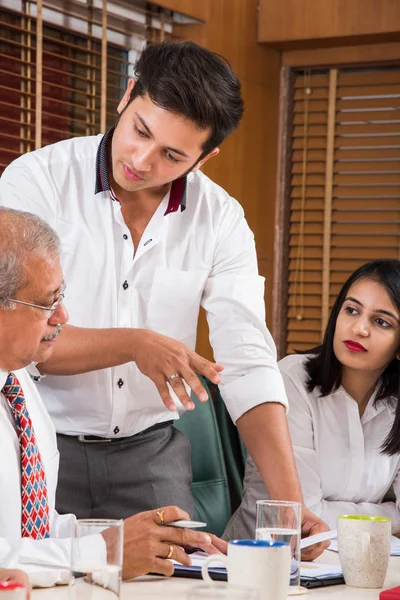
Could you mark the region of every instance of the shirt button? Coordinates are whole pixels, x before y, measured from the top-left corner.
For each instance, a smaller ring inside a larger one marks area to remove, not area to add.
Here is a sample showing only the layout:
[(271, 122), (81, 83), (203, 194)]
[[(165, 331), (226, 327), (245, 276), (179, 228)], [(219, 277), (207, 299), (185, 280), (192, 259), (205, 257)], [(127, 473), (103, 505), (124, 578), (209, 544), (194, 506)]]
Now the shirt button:
[(127, 290), (129, 286), (128, 282), (126, 280), (123, 284), (123, 286), (122, 286), (124, 290)]
[(120, 378), (117, 383), (118, 387), (121, 388), (124, 384), (123, 380)]
[(126, 240), (128, 239), (128, 235), (127, 234), (123, 234), (123, 239)]
[(119, 431), (120, 431), (118, 426), (116, 426), (113, 431), (113, 432), (115, 435), (119, 433)]

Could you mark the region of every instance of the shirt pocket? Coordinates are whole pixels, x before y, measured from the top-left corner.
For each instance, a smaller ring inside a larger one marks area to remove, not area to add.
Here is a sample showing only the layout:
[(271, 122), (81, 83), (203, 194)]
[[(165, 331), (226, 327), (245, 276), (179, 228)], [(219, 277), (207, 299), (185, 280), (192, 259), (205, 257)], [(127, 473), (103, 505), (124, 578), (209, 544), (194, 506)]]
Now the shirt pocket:
[(184, 271), (172, 268), (158, 267), (155, 272), (150, 293), (148, 309), (148, 328), (178, 340), (183, 340), (196, 334), (197, 322), (201, 299), (208, 272), (204, 270)]

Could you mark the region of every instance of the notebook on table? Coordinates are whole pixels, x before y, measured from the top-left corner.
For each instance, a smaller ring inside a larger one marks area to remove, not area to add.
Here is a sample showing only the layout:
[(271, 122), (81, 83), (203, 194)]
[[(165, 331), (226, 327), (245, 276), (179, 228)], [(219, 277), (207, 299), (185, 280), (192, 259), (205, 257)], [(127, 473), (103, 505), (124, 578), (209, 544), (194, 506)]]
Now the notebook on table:
[[(301, 585), (307, 588), (320, 587), (330, 585), (344, 584), (343, 574), (340, 565), (328, 565), (319, 563), (307, 562), (301, 562), (300, 579)], [(202, 579), (201, 571), (205, 558), (208, 556), (202, 552), (197, 552), (191, 555), (192, 565), (188, 567), (174, 561), (175, 572), (174, 576)], [(227, 572), (225, 566), (221, 563), (220, 567), (217, 563), (208, 567), (208, 571), (212, 580), (227, 581)]]

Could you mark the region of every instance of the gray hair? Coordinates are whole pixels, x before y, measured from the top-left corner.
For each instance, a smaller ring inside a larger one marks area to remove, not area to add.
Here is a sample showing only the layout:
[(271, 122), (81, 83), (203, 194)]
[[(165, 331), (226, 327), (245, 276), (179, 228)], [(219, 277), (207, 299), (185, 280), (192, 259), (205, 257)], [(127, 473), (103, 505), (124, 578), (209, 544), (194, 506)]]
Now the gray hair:
[(27, 284), (24, 266), (32, 252), (40, 252), (50, 259), (60, 255), (60, 242), (56, 233), (43, 219), (29, 212), (2, 207), (0, 207), (0, 309), (15, 309), (15, 304), (10, 302), (9, 298), (15, 298), (20, 290)]

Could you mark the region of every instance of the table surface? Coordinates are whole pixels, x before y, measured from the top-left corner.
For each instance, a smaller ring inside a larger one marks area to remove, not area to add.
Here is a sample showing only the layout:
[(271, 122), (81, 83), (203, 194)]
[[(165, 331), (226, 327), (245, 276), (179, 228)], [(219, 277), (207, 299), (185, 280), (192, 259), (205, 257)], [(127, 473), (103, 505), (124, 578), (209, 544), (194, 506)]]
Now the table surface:
[[(173, 598), (177, 600), (186, 599), (188, 590), (200, 584), (200, 580), (173, 577), (173, 578), (152, 577), (148, 576), (128, 582), (124, 582), (122, 586), (122, 600), (168, 600)], [(323, 600), (327, 599), (332, 600), (379, 600), (379, 595), (382, 590), (353, 588), (345, 585), (337, 585), (311, 589), (304, 595), (287, 597), (297, 599)], [(68, 600), (68, 586), (57, 586), (56, 588), (42, 589), (34, 589), (32, 595), (32, 600)], [(391, 557), (390, 559), (388, 571), (383, 589), (387, 589), (400, 585), (400, 557)], [(87, 596), (88, 600), (104, 600), (111, 597), (106, 593), (100, 588), (95, 588), (91, 586)], [(317, 561), (328, 564), (338, 564), (338, 554), (326, 550), (323, 555)], [(218, 583), (218, 585), (228, 585), (225, 583)]]

